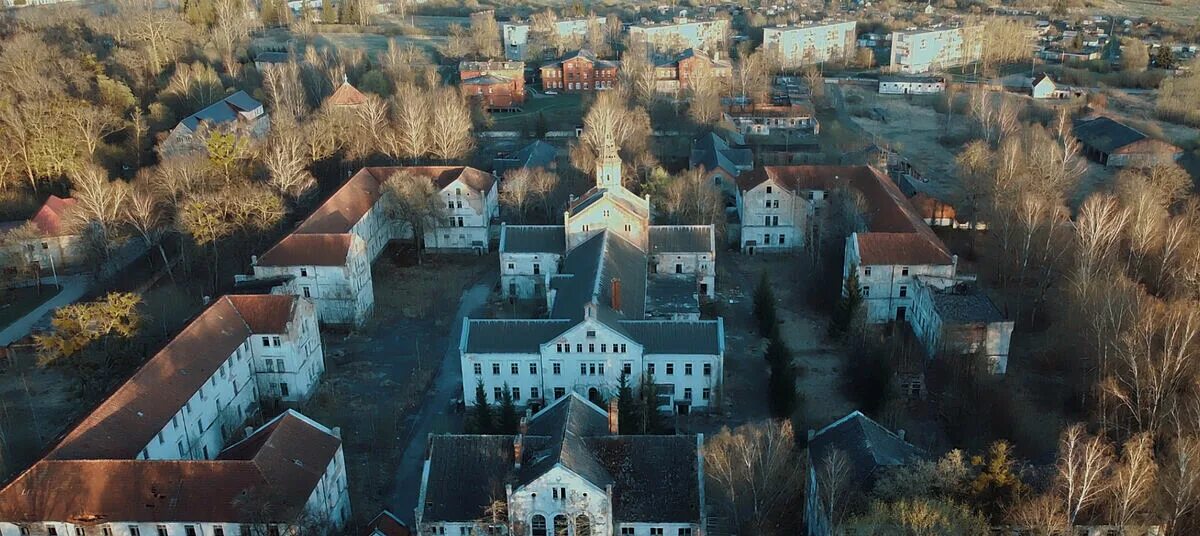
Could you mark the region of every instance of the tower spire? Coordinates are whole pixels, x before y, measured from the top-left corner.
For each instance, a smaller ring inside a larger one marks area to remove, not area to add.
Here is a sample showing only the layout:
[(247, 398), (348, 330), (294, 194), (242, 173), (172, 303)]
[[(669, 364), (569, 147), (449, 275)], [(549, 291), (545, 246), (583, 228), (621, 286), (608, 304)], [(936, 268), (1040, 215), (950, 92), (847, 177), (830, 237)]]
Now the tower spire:
[(596, 166), (596, 188), (616, 188), (622, 185), (621, 176), (621, 169), (622, 165), (617, 146), (610, 132), (605, 137), (600, 148)]

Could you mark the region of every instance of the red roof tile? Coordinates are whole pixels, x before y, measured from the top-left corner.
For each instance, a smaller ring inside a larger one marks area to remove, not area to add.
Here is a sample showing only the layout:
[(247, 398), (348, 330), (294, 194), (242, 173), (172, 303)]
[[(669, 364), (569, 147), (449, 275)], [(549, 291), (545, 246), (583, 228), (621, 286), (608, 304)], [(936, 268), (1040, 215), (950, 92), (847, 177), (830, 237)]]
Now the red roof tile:
[(344, 266), (354, 239), (353, 235), (348, 233), (332, 234), (305, 234), (296, 232), (287, 236), (257, 259), (257, 265), (262, 266)]
[(364, 536), (372, 536), (377, 532), (385, 536), (410, 536), (411, 532), (407, 526), (388, 510), (384, 510), (368, 523), (365, 531), (363, 532)]
[(329, 98), (327, 102), (333, 106), (355, 106), (364, 104), (367, 100), (365, 95), (347, 82), (340, 85)]
[[(127, 381), (68, 433), (48, 455), (47, 459), (131, 459), (139, 455), (141, 451), (198, 390), (255, 330), (250, 325), (266, 326), (276, 320), (256, 318), (260, 312), (251, 307), (242, 312), (230, 299), (224, 297), (215, 301), (151, 358)], [(259, 303), (274, 302), (276, 296)], [(296, 299), (289, 296), (278, 296), (288, 300)], [(244, 305), (256, 300), (241, 300)], [(243, 314), (254, 319), (248, 323)]]
[(293, 296), (277, 295), (228, 295), (223, 298), (229, 300), (238, 311), (253, 333), (286, 333), (287, 324), (292, 318), (296, 301)]
[(863, 265), (942, 265), (951, 264), (952, 258), (940, 243), (934, 243), (921, 234), (908, 233), (866, 232), (857, 234), (860, 258)]
[(65, 228), (66, 213), (78, 202), (70, 198), (61, 198), (51, 194), (38, 212), (30, 219), (45, 236), (60, 236), (68, 233)]

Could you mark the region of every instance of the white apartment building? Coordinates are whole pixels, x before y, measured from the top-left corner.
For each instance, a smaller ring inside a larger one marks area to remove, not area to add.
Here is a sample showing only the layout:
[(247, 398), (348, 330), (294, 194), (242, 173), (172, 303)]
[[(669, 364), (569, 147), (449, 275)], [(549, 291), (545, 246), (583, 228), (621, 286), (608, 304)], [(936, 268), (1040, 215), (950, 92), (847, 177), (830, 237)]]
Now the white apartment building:
[(763, 42), (766, 49), (776, 52), (783, 66), (791, 68), (834, 60), (853, 58), (855, 50), (856, 30), (856, 21), (822, 21), (818, 22), (808, 22), (792, 26), (763, 27)]
[(667, 54), (676, 54), (690, 48), (707, 51), (718, 51), (722, 50), (729, 36), (729, 21), (724, 19), (700, 20), (689, 20), (685, 17), (677, 17), (673, 22), (637, 24), (629, 26), (629, 35), (632, 43), (647, 43), (649, 51)]
[(426, 231), (423, 241), (425, 249), (444, 252), (487, 252), (491, 222), (499, 213), (497, 182), (490, 174), (465, 166), (424, 166), (420, 167), (373, 167), (360, 170), (290, 234), (262, 255), (252, 258), (254, 274), (249, 277), (239, 276), (239, 282), (272, 281), (278, 284), (273, 292), (308, 297), (316, 301), (321, 322), (332, 324), (361, 325), (373, 312), (374, 300), (370, 266), (391, 239), (412, 238), (412, 232), (407, 225), (389, 218), (383, 205), (383, 185), (393, 174), (404, 173), (416, 180), (431, 180), (445, 205), (440, 225)]
[[(604, 410), (572, 392), (537, 413), (523, 418), (517, 435), (431, 435), (415, 516), (418, 535), (506, 533), (514, 536), (599, 535), (644, 536), (702, 536), (707, 533), (702, 435), (620, 435), (616, 404)], [(509, 521), (493, 525), (480, 521), (495, 500), (503, 501)]]
[[(500, 25), (505, 57), (509, 60), (519, 61), (540, 59), (528, 57), (528, 47), (531, 25), (527, 22), (502, 22)], [(555, 29), (559, 37), (568, 43), (582, 42), (587, 33), (588, 25), (593, 21), (603, 28), (606, 23), (605, 17), (585, 17), (570, 19), (558, 20), (555, 24)], [(568, 48), (577, 48), (576, 45)]]
[(905, 74), (920, 74), (980, 61), (982, 49), (982, 27), (976, 26), (955, 28), (940, 28), (893, 32), (890, 57), (890, 65), (893, 72)]
[[(45, 457), (0, 490), (0, 535), (9, 536), (76, 534), (139, 536), (143, 530), (165, 536), (195, 536), (201, 528), (209, 534), (246, 534), (245, 523), (340, 528), (350, 514), (339, 433), (289, 411), (228, 447), (264, 402), (301, 402), (311, 396), (325, 367), (314, 305), (309, 300), (278, 295), (234, 295), (216, 300), (71, 431)], [(270, 493), (276, 510), (234, 512), (249, 506), (238, 498), (250, 493)]]
[(1005, 319), (1001, 312), (986, 294), (971, 282), (957, 281), (947, 287), (919, 275), (912, 315), (909, 321), (917, 338), (921, 341), (927, 356), (978, 355), (982, 357), (993, 374), (1006, 374), (1012, 332), (1015, 326), (1014, 321)]
[(718, 394), (722, 378), (724, 342), (722, 320), (699, 320), (699, 302), (715, 294), (715, 241), (712, 226), (650, 226), (650, 199), (634, 196), (621, 183), (621, 163), (614, 144), (603, 147), (596, 171), (596, 186), (569, 206), (562, 226), (503, 226), (500, 251), (501, 287), (505, 297), (544, 300), (549, 312), (546, 319), (466, 320), (460, 342), (464, 392), (471, 393), (481, 382), (490, 401), (496, 401), (507, 388), (518, 404), (538, 407), (575, 391), (597, 401), (613, 397), (622, 374), (634, 385), (647, 373), (652, 376), (662, 395), (662, 408), (682, 412), (709, 406)]

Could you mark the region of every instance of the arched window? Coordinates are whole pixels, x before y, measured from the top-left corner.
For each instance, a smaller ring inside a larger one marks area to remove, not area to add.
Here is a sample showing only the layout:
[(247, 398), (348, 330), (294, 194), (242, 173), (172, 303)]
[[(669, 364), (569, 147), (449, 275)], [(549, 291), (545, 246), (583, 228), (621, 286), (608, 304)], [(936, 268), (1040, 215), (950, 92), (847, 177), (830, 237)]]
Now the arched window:
[(553, 536), (569, 536), (569, 526), (567, 516), (560, 514), (554, 517), (553, 524)]
[(580, 514), (576, 519), (576, 530), (575, 532), (576, 536), (592, 536), (592, 532), (590, 520), (586, 514)]
[(533, 517), (531, 521), (531, 536), (547, 536), (547, 525), (545, 516), (538, 514)]

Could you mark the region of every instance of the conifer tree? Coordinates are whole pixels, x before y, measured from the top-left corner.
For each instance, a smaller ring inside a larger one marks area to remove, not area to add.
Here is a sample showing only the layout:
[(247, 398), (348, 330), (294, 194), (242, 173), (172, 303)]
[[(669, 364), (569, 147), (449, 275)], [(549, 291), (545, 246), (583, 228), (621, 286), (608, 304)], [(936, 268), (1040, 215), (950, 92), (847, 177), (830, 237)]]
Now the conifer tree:
[(754, 294), (754, 313), (759, 325), (760, 335), (770, 338), (777, 329), (777, 314), (775, 300), (768, 276), (764, 271), (761, 276), (759, 283)]
[(478, 381), (476, 386), (472, 420), (475, 433), (484, 434), (488, 434), (493, 432), (493, 418), (490, 404), (488, 404), (486, 395), (482, 381)]
[(618, 404), (619, 432), (622, 434), (635, 434), (641, 432), (639, 401), (635, 396), (627, 374), (622, 373), (618, 381)]
[(510, 389), (506, 382), (503, 389), (501, 399), (499, 402), (498, 417), (496, 432), (502, 434), (515, 434), (519, 426), (519, 418)]
[(863, 300), (857, 272), (857, 266), (851, 265), (843, 291), (839, 296), (833, 310), (829, 332), (831, 337), (839, 338), (847, 332), (853, 323), (856, 314)]
[(667, 427), (662, 415), (658, 408), (657, 390), (652, 373), (643, 374), (641, 383), (639, 387), (639, 402), (638, 406), (641, 411), (641, 434), (660, 434), (667, 433)]

